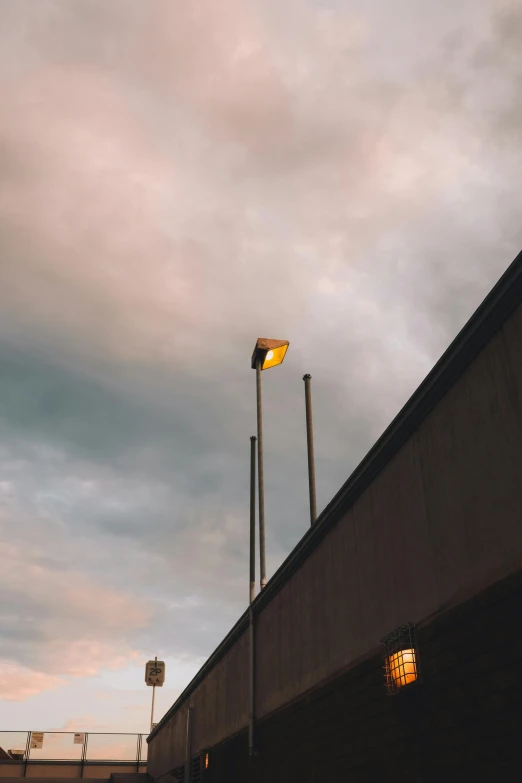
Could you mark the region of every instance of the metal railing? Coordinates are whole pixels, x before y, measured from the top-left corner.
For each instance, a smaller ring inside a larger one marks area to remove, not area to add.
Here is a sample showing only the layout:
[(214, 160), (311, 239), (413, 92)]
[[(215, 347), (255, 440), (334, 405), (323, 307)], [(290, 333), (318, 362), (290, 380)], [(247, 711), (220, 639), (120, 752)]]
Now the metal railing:
[(5, 753), (0, 755), (0, 764), (24, 763), (24, 776), (28, 765), (40, 762), (67, 762), (81, 765), (81, 778), (85, 765), (108, 763), (136, 765), (137, 770), (147, 762), (147, 742), (143, 740), (149, 734), (117, 733), (48, 731), (43, 733), (43, 742), (41, 747), (34, 747), (33, 731), (0, 731), (0, 747)]

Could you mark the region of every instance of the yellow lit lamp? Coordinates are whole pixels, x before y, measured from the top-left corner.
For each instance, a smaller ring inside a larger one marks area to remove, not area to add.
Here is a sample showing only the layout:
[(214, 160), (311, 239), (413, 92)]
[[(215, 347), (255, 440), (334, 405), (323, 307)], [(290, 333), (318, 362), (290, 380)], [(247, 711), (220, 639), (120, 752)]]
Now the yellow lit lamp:
[(252, 357), (252, 369), (256, 369), (258, 360), (261, 362), (261, 370), (265, 370), (278, 365), (282, 363), (289, 346), (289, 341), (278, 340), (263, 338), (258, 338)]
[(416, 680), (417, 678), (417, 670), (415, 649), (405, 649), (396, 652), (389, 656), (388, 661), (388, 671), (395, 687), (400, 688)]

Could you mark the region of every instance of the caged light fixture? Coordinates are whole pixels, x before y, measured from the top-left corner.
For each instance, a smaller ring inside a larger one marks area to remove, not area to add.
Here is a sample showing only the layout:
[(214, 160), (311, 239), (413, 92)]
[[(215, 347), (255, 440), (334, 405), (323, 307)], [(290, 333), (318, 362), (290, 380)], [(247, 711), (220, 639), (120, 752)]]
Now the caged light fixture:
[(406, 687), (419, 682), (419, 661), (416, 629), (412, 622), (399, 627), (382, 639), (385, 679), (387, 692), (390, 696), (397, 693)]

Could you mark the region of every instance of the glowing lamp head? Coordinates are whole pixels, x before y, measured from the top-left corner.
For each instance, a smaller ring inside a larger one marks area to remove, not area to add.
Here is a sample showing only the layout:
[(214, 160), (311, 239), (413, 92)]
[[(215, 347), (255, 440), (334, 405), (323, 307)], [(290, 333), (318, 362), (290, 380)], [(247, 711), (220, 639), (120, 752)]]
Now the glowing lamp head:
[(256, 343), (252, 357), (252, 368), (256, 369), (258, 359), (261, 363), (261, 370), (265, 370), (278, 365), (282, 363), (286, 354), (289, 345), (289, 341), (278, 340), (263, 338), (259, 338)]
[(416, 654), (414, 649), (404, 649), (396, 652), (388, 657), (388, 670), (391, 677), (396, 688), (400, 688), (416, 680), (417, 676)]

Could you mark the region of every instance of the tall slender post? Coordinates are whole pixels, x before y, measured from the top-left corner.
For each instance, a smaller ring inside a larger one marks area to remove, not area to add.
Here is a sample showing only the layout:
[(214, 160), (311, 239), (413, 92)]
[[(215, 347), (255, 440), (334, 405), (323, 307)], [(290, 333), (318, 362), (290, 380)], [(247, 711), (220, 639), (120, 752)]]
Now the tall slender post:
[[(156, 685), (154, 683), (153, 688), (152, 699), (151, 718), (150, 729), (150, 733), (152, 733), (153, 729), (154, 706), (155, 698), (155, 689)], [(157, 655), (155, 658), (155, 662), (157, 663)], [(157, 665), (156, 668), (157, 670)]]
[(29, 731), (27, 737), (26, 745), (26, 749), (24, 763), (23, 777), (26, 777), (28, 760), (29, 760), (30, 752), (31, 740), (32, 732)]
[(141, 757), (141, 743), (142, 739), (141, 734), (137, 734), (137, 746), (136, 767), (136, 773), (139, 774), (139, 770)]
[(87, 759), (88, 743), (89, 735), (88, 733), (85, 734), (84, 747), (84, 758), (86, 764), (88, 760)]
[(262, 591), (266, 584), (265, 539), (264, 500), (264, 482), (263, 459), (262, 430), (262, 399), (261, 374), (262, 360), (258, 357), (256, 363), (257, 414), (257, 428), (258, 432), (257, 436), (258, 454), (258, 491), (259, 513), (260, 564), (260, 587)]
[(186, 759), (185, 764), (185, 779), (186, 783), (191, 783), (192, 775), (191, 753), (192, 749), (192, 718), (193, 708), (189, 706), (187, 712), (186, 735), (186, 746), (185, 755)]
[(305, 384), (305, 399), (306, 415), (307, 437), (308, 463), (309, 492), (310, 506), (310, 523), (312, 527), (317, 517), (316, 506), (315, 466), (314, 461), (313, 429), (312, 418), (311, 385), (310, 383), (311, 379), (311, 374), (306, 374), (302, 377)]
[(256, 455), (255, 448), (257, 440), (255, 436), (251, 436), (250, 473), (250, 579), (249, 612), (249, 665), (250, 669), (249, 674), (249, 723), (248, 746), (249, 756), (255, 755), (255, 740), (254, 736), (255, 726), (255, 640), (254, 617), (252, 604), (255, 598), (255, 537), (256, 533), (255, 526), (255, 467)]
[(84, 769), (86, 756), (87, 738), (88, 736), (86, 732), (84, 735), (84, 740), (82, 745), (81, 762), (81, 772), (80, 777), (83, 778), (84, 774)]
[(255, 550), (256, 548), (255, 541), (256, 532), (255, 527), (255, 490), (256, 448), (256, 436), (250, 436), (251, 443), (250, 462), (250, 604), (255, 598)]
[(250, 604), (249, 609), (249, 720), (248, 743), (248, 751), (251, 756), (255, 754), (255, 637), (254, 616), (252, 604)]

